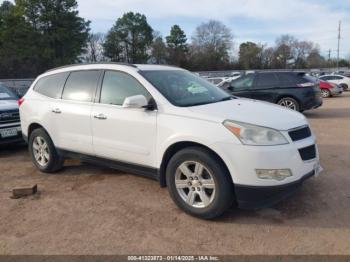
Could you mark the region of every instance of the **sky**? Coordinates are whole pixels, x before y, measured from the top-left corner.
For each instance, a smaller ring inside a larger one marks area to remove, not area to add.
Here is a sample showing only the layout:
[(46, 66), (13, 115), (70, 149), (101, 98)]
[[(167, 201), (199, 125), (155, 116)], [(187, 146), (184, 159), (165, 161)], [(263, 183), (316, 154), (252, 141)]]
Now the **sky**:
[(138, 12), (145, 14), (150, 25), (164, 37), (168, 35), (172, 25), (177, 24), (184, 30), (189, 40), (197, 25), (212, 19), (219, 20), (231, 29), (234, 36), (235, 48), (238, 49), (240, 43), (247, 41), (252, 41), (264, 44), (273, 45), (277, 37), (283, 34), (291, 34), (301, 40), (313, 41), (319, 44), (322, 55), (328, 57), (328, 50), (331, 49), (331, 57), (336, 57), (338, 25), (340, 19), (342, 23), (340, 56), (350, 58), (350, 0), (232, 0), (97, 0), (78, 0), (79, 10), (81, 16), (91, 20), (92, 31), (106, 33), (120, 16), (129, 11)]
[(301, 40), (312, 41), (319, 44), (322, 56), (328, 57), (329, 50), (331, 50), (331, 57), (336, 59), (337, 49), (338, 24), (341, 19), (340, 56), (350, 60), (350, 0), (77, 0), (79, 15), (91, 21), (91, 28), (93, 33), (106, 33), (113, 25), (117, 19), (127, 12), (131, 11), (145, 14), (150, 25), (164, 37), (168, 35), (172, 25), (177, 24), (185, 31), (189, 41), (197, 26), (212, 19), (220, 21), (232, 30), (234, 37), (234, 47), (237, 53), (240, 43), (250, 41), (273, 46), (277, 37), (283, 34), (290, 34)]

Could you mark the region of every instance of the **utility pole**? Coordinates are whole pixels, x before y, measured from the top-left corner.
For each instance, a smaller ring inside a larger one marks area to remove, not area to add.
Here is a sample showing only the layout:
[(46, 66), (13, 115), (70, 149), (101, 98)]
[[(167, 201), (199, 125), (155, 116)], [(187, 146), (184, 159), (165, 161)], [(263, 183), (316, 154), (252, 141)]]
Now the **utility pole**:
[(339, 71), (339, 55), (340, 47), (341, 31), (341, 21), (339, 21), (338, 32), (338, 41), (337, 56), (337, 71)]
[(328, 61), (330, 61), (331, 57), (331, 49), (329, 49), (328, 54)]

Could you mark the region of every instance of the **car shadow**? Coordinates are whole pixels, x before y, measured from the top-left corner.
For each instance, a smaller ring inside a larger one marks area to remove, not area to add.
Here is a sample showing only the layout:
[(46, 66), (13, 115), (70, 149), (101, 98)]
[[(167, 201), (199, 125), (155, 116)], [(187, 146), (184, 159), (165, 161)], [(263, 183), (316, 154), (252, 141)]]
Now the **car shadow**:
[(309, 118), (310, 119), (323, 119), (342, 118), (350, 118), (350, 112), (348, 108), (328, 108), (326, 109), (320, 108), (315, 110), (304, 112), (305, 117)]
[(5, 157), (6, 157), (19, 154), (20, 153), (27, 152), (27, 144), (23, 142), (23, 143), (10, 144), (6, 145), (0, 145), (0, 158)]

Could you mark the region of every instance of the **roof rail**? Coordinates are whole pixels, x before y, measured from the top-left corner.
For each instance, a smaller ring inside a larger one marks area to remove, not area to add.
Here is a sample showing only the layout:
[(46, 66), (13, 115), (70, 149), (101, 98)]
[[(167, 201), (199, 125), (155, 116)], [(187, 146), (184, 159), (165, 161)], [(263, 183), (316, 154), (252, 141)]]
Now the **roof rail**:
[(67, 65), (54, 68), (50, 69), (44, 72), (50, 72), (55, 70), (67, 68), (72, 67), (78, 66), (91, 65), (101, 65), (105, 64), (118, 65), (130, 66), (131, 67), (137, 68), (137, 66), (133, 64), (118, 62), (99, 62), (95, 63), (83, 63)]

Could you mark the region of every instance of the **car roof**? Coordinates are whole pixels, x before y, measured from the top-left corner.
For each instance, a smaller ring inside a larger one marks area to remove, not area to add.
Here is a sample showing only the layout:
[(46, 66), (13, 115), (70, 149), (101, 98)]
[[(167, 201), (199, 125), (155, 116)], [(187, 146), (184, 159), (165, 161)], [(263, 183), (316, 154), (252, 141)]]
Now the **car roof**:
[(82, 70), (105, 69), (117, 70), (123, 69), (121, 68), (136, 71), (165, 70), (183, 70), (183, 69), (173, 66), (159, 65), (139, 64), (117, 63), (110, 62), (106, 62), (104, 63), (86, 63), (69, 65), (60, 67), (54, 68), (45, 72), (42, 76), (49, 75), (57, 73)]
[(175, 66), (167, 65), (161, 65), (143, 64), (135, 64), (134, 66), (142, 71), (150, 71), (155, 70), (153, 71), (160, 70), (185, 70), (183, 69)]

